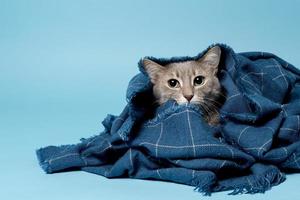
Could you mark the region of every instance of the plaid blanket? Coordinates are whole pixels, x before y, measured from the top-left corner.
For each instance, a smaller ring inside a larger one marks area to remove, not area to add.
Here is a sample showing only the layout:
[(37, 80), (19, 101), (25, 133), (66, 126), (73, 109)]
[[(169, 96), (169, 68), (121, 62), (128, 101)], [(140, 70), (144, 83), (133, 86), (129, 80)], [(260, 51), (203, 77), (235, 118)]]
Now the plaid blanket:
[[(260, 52), (235, 53), (231, 48), (223, 44), (217, 44), (222, 48), (222, 54), (218, 75), (227, 98), (220, 110), (221, 125), (213, 127), (208, 125), (203, 119), (202, 111), (196, 106), (192, 104), (179, 105), (171, 100), (159, 107), (153, 107), (152, 85), (146, 73), (143, 69), (141, 60), (139, 64), (140, 73), (130, 80), (126, 96), (128, 104), (119, 116), (109, 115), (103, 120), (104, 130), (101, 134), (85, 139), (81, 139), (80, 143), (72, 145), (56, 146), (50, 146), (36, 150), (40, 165), (46, 173), (52, 173), (73, 170), (81, 170), (111, 178), (124, 177), (168, 181), (195, 186), (195, 190), (207, 194), (218, 191), (231, 190), (230, 194), (263, 192), (285, 180), (285, 173), (300, 169), (300, 71), (289, 63), (270, 53)], [(199, 59), (213, 45), (194, 57), (175, 57), (168, 59), (149, 58), (162, 65), (173, 62)]]

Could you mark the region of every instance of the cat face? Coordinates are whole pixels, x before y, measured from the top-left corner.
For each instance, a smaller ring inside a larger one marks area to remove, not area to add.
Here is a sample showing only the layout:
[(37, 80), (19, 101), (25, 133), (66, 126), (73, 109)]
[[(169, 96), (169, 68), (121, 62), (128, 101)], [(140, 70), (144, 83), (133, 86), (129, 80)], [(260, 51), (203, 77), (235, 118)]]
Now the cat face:
[(217, 77), (218, 66), (220, 59), (221, 51), (219, 47), (215, 46), (208, 50), (206, 54), (198, 60), (194, 61), (177, 62), (162, 66), (149, 59), (143, 59), (143, 65), (145, 70), (148, 74), (153, 84), (153, 93), (156, 98), (158, 103), (162, 104), (170, 99), (174, 99), (178, 104), (189, 103), (187, 102), (198, 104), (204, 103), (208, 100), (213, 100), (215, 95), (216, 96), (219, 94), (221, 89), (219, 81)]

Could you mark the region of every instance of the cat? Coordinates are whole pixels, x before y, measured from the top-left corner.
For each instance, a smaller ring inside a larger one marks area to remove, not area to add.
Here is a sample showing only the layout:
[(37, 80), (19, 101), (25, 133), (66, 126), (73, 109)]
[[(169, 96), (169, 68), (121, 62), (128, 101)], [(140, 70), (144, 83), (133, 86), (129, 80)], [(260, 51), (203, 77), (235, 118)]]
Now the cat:
[(219, 109), (221, 105), (220, 97), (224, 96), (217, 74), (221, 55), (221, 50), (219, 46), (214, 46), (207, 51), (202, 57), (197, 60), (170, 63), (163, 66), (149, 59), (145, 58), (143, 60), (143, 66), (149, 77), (153, 85), (153, 94), (158, 104), (160, 105), (171, 99), (175, 100), (179, 104), (192, 103), (198, 105), (202, 108), (205, 120), (209, 124), (214, 126), (219, 124)]

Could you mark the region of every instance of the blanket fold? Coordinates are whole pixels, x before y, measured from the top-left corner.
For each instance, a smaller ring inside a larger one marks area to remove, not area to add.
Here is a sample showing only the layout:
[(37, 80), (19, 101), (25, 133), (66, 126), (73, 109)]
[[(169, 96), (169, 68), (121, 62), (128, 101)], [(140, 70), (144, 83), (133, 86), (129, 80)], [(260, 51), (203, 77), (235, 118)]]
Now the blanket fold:
[(195, 57), (174, 57), (170, 59), (147, 57), (163, 66), (169, 63), (192, 60), (196, 60), (206, 53), (209, 48), (216, 45), (221, 47), (222, 53), (218, 75), (224, 91), (224, 103), (220, 110), (220, 124), (216, 126), (210, 126), (205, 122), (201, 109), (195, 105), (191, 104), (179, 105), (172, 99), (157, 108), (153, 103), (152, 85), (147, 74), (142, 67), (142, 59), (138, 65), (140, 72), (130, 80), (126, 94), (127, 105), (119, 116), (109, 115), (102, 121), (105, 130), (100, 134), (86, 139), (82, 138), (80, 143), (72, 145), (50, 146), (38, 149), (36, 153), (42, 169), (47, 173), (52, 173), (71, 170), (80, 170), (101, 175), (110, 178), (127, 177), (141, 179), (150, 179), (174, 182), (194, 186), (196, 190), (207, 195), (213, 192), (231, 190), (231, 194), (264, 192), (274, 186), (279, 184), (285, 180), (285, 172), (292, 170), (300, 170), (300, 70), (273, 54), (264, 52), (255, 52), (235, 53), (229, 46), (222, 44), (213, 44)]

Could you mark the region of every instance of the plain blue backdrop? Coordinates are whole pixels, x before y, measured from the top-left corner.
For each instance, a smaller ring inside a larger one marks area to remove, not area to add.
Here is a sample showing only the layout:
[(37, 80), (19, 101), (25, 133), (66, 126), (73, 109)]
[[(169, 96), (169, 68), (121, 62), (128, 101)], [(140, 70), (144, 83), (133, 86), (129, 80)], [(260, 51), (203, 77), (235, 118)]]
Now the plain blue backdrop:
[[(87, 0), (83, 1), (68, 0), (0, 0), (0, 131), (1, 135), (0, 146), (0, 181), (1, 199), (23, 199), (36, 200), (61, 199), (68, 200), (85, 199), (143, 200), (162, 199), (209, 199), (194, 191), (192, 187), (170, 183), (125, 179), (115, 179), (111, 180), (95, 175), (82, 172), (71, 172), (46, 175), (38, 165), (34, 150), (42, 146), (77, 143), (81, 137), (89, 137), (102, 131), (101, 121), (107, 113), (118, 114), (126, 104), (125, 95), (128, 80), (138, 72), (137, 63), (142, 56), (166, 57), (175, 56), (195, 55), (203, 50), (209, 45), (216, 42), (226, 43), (237, 52), (246, 51), (265, 51), (274, 53), (298, 67), (300, 66), (300, 38), (300, 1), (263, 1), (259, 0), (243, 1), (192, 1), (144, 1), (140, 0), (114, 1)], [(289, 175), (284, 183), (263, 194), (228, 196), (226, 192), (213, 194), (211, 199), (270, 199), (274, 200), (285, 199), (295, 199), (299, 197), (300, 174)]]

